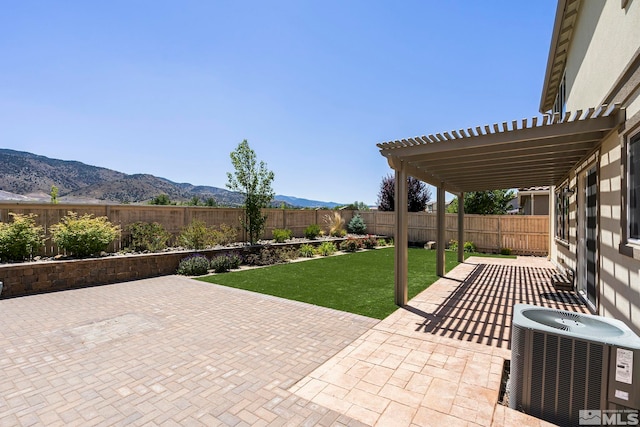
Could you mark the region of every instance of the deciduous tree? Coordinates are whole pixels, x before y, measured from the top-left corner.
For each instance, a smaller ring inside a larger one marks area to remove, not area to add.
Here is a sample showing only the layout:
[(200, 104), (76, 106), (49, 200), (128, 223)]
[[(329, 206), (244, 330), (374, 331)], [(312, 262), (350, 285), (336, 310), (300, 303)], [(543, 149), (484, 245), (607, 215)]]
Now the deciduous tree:
[[(515, 196), (512, 190), (495, 190), (491, 191), (469, 192), (464, 194), (464, 211), (468, 214), (493, 215), (499, 215), (506, 214), (509, 209), (509, 203)], [(454, 198), (447, 211), (451, 213), (457, 213), (458, 209), (458, 199)]]
[[(431, 200), (431, 192), (427, 184), (411, 176), (407, 177), (408, 197), (408, 212), (419, 212), (425, 210), (428, 202)], [(378, 197), (378, 209), (381, 211), (393, 211), (395, 207), (395, 177), (392, 175), (386, 175), (382, 180)]]
[(275, 195), (271, 185), (274, 179), (274, 173), (268, 169), (263, 161), (257, 162), (255, 153), (250, 147), (247, 140), (243, 140), (230, 155), (232, 164), (235, 170), (233, 173), (227, 173), (228, 181), (226, 185), (230, 190), (240, 192), (244, 197), (244, 216), (241, 220), (243, 227), (247, 233), (251, 244), (255, 244), (263, 232), (267, 216), (263, 214), (261, 209), (269, 206)]

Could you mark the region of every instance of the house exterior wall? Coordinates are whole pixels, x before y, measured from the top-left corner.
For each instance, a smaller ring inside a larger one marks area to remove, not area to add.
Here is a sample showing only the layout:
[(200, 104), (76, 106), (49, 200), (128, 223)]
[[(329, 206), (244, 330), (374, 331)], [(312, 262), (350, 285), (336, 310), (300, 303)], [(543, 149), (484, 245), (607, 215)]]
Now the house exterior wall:
[[(582, 1), (568, 54), (565, 75), (567, 89), (566, 110), (573, 111), (598, 106), (605, 98), (638, 50), (640, 38), (640, 4), (636, 1), (630, 1), (624, 9), (619, 1)], [(627, 106), (629, 117), (640, 110), (640, 100), (636, 98), (634, 102)]]
[[(579, 220), (580, 210), (585, 208), (581, 174), (588, 168), (596, 164), (598, 176), (597, 198), (598, 202), (597, 264), (597, 314), (616, 318), (626, 323), (635, 333), (640, 334), (640, 256), (634, 256), (633, 251), (624, 251), (626, 230), (626, 185), (625, 181), (626, 145), (630, 138), (640, 133), (640, 69), (638, 57), (640, 50), (640, 1), (629, 1), (624, 9), (618, 1), (582, 1), (568, 54), (565, 72), (566, 96), (566, 111), (574, 111), (597, 107), (602, 103), (621, 102), (626, 111), (626, 123), (603, 139), (594, 151), (570, 172), (563, 183), (557, 183), (561, 188), (566, 186), (577, 191), (569, 198), (569, 237), (565, 242), (554, 237), (555, 243), (551, 245), (550, 257), (559, 267), (575, 269), (580, 275), (578, 251), (582, 250), (579, 227), (585, 227)], [(551, 233), (555, 236), (555, 220), (551, 220)]]
[(640, 260), (621, 254), (619, 248), (622, 241), (621, 229), (622, 219), (621, 199), (622, 199), (621, 161), (623, 157), (619, 136), (616, 132), (603, 142), (600, 150), (599, 187), (599, 210), (600, 214), (599, 253), (600, 266), (599, 275), (599, 287), (600, 293), (598, 314), (615, 318), (625, 321), (636, 333), (640, 335)]

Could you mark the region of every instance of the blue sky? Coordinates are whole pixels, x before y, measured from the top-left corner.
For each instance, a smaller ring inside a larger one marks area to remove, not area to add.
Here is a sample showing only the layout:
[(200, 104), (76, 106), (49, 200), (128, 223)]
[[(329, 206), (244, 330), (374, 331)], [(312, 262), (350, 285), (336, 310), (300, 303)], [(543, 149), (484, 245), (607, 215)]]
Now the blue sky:
[(326, 201), (375, 203), (382, 177), (391, 171), (375, 144), (390, 140), (533, 116), (537, 114), (556, 7), (555, 1), (333, 1), (181, 1), (136, 0), (36, 2), (4, 2), (0, 16), (0, 146), (66, 160), (75, 160), (128, 173), (149, 173), (178, 182), (225, 187), (226, 173), (232, 170), (229, 154), (244, 138), (275, 174), (274, 189), (280, 194)]

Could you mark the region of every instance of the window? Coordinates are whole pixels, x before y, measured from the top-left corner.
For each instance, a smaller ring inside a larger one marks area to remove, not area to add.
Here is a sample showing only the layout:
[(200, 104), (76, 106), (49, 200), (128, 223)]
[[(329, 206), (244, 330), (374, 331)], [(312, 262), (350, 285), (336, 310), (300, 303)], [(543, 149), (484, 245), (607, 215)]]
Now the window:
[(566, 110), (566, 82), (564, 74), (561, 81), (559, 86), (552, 112), (555, 113), (559, 113), (561, 116), (565, 114)]
[(556, 193), (555, 210), (556, 232), (556, 238), (566, 241), (569, 241), (569, 198), (572, 193), (567, 186), (563, 186)]
[(628, 144), (628, 154), (627, 158), (628, 162), (627, 168), (628, 178), (628, 239), (636, 241), (636, 243), (640, 243), (640, 135), (638, 135)]

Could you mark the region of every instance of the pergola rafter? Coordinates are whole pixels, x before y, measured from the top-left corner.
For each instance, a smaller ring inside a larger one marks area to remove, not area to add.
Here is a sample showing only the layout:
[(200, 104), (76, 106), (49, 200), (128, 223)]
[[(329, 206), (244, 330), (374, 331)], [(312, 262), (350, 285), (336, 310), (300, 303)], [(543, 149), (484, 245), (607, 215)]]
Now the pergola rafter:
[[(555, 186), (565, 179), (576, 165), (590, 154), (609, 133), (618, 128), (625, 118), (625, 111), (617, 105), (603, 106), (573, 113), (557, 114), (499, 123), (385, 142), (377, 144), (382, 155), (386, 157), (390, 166), (396, 173), (396, 183), (406, 181), (406, 176), (413, 176), (438, 188), (438, 225), (438, 229), (444, 229), (444, 190), (463, 198), (465, 192), (540, 186)], [(396, 302), (400, 305), (406, 304), (406, 257), (398, 248), (406, 243), (402, 235), (407, 233), (406, 211), (396, 211)], [(444, 245), (439, 241), (437, 245), (438, 260), (437, 273), (444, 276)], [(464, 241), (462, 227), (459, 223), (459, 241)], [(459, 260), (463, 260), (463, 252), (459, 250)], [(397, 263), (405, 263), (404, 267), (399, 267)]]

